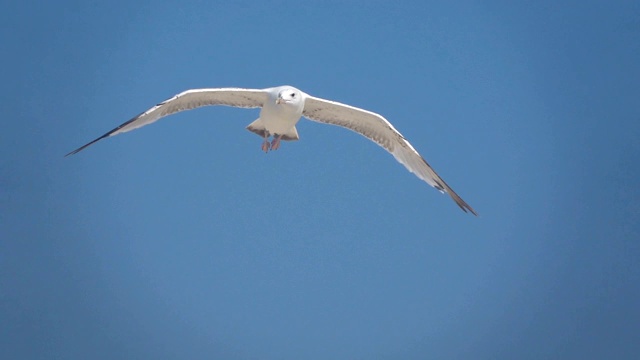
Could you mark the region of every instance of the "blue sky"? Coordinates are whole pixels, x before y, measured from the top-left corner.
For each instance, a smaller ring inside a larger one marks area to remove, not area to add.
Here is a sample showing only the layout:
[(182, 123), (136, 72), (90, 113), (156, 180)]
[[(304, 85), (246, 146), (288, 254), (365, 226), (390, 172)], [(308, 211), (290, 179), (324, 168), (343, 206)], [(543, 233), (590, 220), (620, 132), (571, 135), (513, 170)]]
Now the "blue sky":
[[(640, 108), (640, 5), (636, 2), (539, 2), (522, 6), (509, 2), (342, 3), (181, 1), (177, 2), (23, 2), (5, 5), (1, 17), (3, 126), (0, 151), (0, 357), (10, 359), (220, 358), (231, 359), (541, 359), (632, 359), (640, 350), (640, 268)], [(303, 120), (298, 125), (301, 141), (284, 143), (280, 150), (264, 155), (258, 137), (243, 128), (258, 116), (258, 111), (216, 107), (181, 113), (134, 132), (107, 139), (70, 158), (63, 155), (162, 100), (188, 88), (229, 86), (262, 88), (290, 84), (310, 94), (358, 106), (383, 114), (403, 133), (441, 175), (481, 216), (473, 217), (408, 172), (381, 148), (352, 132)]]

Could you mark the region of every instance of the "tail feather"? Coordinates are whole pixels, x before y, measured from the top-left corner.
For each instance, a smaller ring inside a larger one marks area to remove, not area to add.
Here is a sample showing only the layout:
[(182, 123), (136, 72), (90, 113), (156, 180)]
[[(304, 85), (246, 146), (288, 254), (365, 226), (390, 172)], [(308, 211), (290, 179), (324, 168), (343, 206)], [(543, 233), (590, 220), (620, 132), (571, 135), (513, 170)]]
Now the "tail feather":
[(266, 129), (261, 119), (259, 118), (253, 122), (246, 127), (246, 129), (264, 138), (268, 137), (270, 135)]
[(299, 136), (297, 130), (295, 126), (287, 132), (282, 134), (272, 134), (267, 131), (262, 120), (259, 118), (253, 122), (246, 127), (246, 129), (260, 136), (261, 137), (265, 138), (271, 135), (281, 135), (281, 140), (288, 141), (294, 141), (299, 140)]
[(293, 128), (286, 133), (282, 134), (280, 135), (282, 135), (281, 139), (283, 140), (290, 141), (295, 141), (299, 140), (299, 136), (296, 127), (294, 126)]

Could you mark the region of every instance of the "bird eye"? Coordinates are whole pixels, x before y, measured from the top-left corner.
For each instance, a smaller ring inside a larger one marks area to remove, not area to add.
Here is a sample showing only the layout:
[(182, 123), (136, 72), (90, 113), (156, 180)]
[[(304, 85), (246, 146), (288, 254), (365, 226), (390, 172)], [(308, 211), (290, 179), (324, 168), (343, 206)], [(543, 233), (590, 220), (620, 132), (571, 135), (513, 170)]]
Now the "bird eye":
[(291, 93), (291, 97), (294, 98), (295, 98), (295, 93)]

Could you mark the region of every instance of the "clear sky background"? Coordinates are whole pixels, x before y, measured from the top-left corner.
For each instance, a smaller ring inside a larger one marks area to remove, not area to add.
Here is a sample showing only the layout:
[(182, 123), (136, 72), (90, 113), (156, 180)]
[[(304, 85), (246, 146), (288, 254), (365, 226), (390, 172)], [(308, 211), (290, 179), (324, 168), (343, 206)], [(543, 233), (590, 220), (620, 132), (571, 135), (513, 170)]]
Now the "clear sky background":
[[(15, 1), (4, 5), (0, 16), (2, 127), (0, 134), (0, 359), (21, 359), (633, 359), (640, 353), (640, 6), (637, 1), (541, 1), (519, 6), (510, 1), (339, 2), (127, 1)], [(403, 133), (445, 179), (481, 216), (462, 213), (455, 203), (409, 173), (380, 147), (348, 130), (301, 120), (298, 127), (302, 141), (284, 143), (280, 150), (267, 154), (260, 151), (261, 139), (243, 128), (257, 117), (259, 111), (216, 107), (181, 113), (134, 132), (107, 139), (70, 158), (62, 156), (177, 92), (198, 87), (269, 87), (290, 84), (310, 94), (358, 106), (383, 114)]]

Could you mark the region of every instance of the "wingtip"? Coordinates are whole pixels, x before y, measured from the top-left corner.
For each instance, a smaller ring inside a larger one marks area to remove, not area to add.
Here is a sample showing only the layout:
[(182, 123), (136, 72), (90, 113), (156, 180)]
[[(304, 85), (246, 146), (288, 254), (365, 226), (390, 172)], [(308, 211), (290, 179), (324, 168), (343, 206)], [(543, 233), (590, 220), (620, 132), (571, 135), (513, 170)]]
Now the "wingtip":
[(67, 157), (75, 154), (82, 150), (85, 147), (80, 147), (82, 148), (79, 148), (68, 153), (63, 156), (66, 157)]
[(66, 157), (76, 154), (84, 149), (99, 140), (95, 140), (76, 149), (70, 152), (63, 156)]
[(465, 202), (464, 205), (458, 204), (461, 209), (466, 213), (470, 212), (472, 214), (477, 217), (479, 216), (477, 212), (467, 204)]
[(472, 214), (477, 217), (478, 216), (479, 216), (477, 212), (468, 204), (463, 200), (456, 194), (455, 198), (452, 196), (457, 205), (466, 213), (470, 212)]
[(68, 157), (68, 156), (76, 154), (81, 151), (100, 140), (109, 136), (114, 131), (112, 131), (84, 145), (66, 154), (64, 157)]
[(438, 179), (441, 181), (433, 185), (436, 189), (442, 193), (449, 194), (454, 201), (465, 213), (469, 213), (469, 212), (477, 217), (478, 213), (467, 203), (450, 187), (442, 179)]
[(447, 186), (445, 191), (449, 194), (454, 201), (465, 213), (469, 213), (469, 212), (477, 217), (478, 216), (479, 216), (477, 212), (456, 193), (451, 188)]

